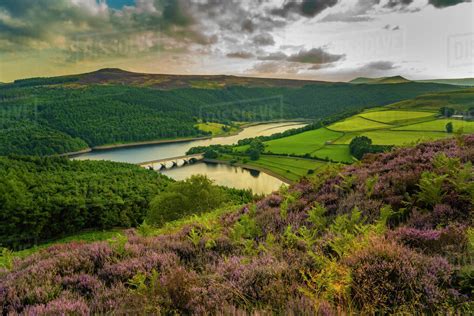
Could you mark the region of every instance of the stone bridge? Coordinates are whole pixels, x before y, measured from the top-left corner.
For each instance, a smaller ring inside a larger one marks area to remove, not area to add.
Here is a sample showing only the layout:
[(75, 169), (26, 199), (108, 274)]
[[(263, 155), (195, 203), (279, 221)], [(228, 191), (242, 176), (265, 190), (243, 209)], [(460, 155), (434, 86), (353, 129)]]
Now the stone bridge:
[(198, 154), (188, 155), (168, 158), (156, 160), (139, 163), (138, 165), (145, 168), (153, 170), (172, 169), (170, 168), (185, 166), (183, 165), (191, 164), (204, 159), (204, 155), (201, 153)]

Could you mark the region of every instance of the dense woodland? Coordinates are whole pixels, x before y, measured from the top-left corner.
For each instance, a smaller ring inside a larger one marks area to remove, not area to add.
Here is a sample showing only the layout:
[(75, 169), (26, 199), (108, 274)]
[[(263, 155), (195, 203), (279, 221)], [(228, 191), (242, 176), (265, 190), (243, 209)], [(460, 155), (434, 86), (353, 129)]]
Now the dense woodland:
[[(296, 118), (319, 119), (338, 113), (379, 105), (383, 105), (417, 96), (429, 92), (450, 90), (452, 86), (433, 84), (411, 83), (387, 85), (355, 85), (339, 83), (335, 84), (314, 84), (297, 88), (277, 87), (253, 87), (233, 86), (217, 89), (205, 89), (189, 88), (166, 90), (118, 85), (80, 85), (67, 78), (59, 79), (50, 78), (45, 81), (40, 79), (28, 80), (0, 86), (0, 154), (40, 154), (63, 153), (106, 144), (142, 141), (171, 138), (209, 135), (194, 126), (200, 120), (228, 123), (232, 121), (259, 121)], [(32, 141), (24, 135), (33, 135)]]
[(74, 233), (87, 228), (105, 229), (115, 227), (129, 227), (139, 225), (144, 219), (149, 202), (172, 181), (156, 172), (149, 171), (134, 165), (102, 161), (76, 161), (63, 158), (47, 158), (12, 156), (8, 157), (0, 157), (0, 203), (2, 211), (0, 213), (0, 246), (24, 247), (57, 237)]
[[(150, 207), (160, 212), (166, 211), (164, 222), (187, 215), (186, 210), (196, 213), (201, 202), (201, 211), (209, 210), (225, 203), (245, 203), (254, 199), (251, 191), (228, 188), (217, 186), (205, 177), (195, 177), (183, 182), (176, 182), (158, 173), (131, 164), (101, 161), (78, 161), (57, 157), (8, 156), (0, 158), (0, 245), (16, 248), (27, 247), (86, 229), (102, 229), (135, 227), (142, 224)], [(163, 203), (169, 206), (165, 210)]]

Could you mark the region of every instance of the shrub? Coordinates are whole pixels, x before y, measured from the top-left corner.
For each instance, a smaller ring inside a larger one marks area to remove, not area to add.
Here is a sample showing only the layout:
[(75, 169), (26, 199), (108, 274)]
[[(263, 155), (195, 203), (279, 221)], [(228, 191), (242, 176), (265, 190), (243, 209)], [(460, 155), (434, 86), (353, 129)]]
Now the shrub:
[(451, 299), (450, 284), (452, 269), (448, 262), (440, 257), (429, 257), (408, 249), (395, 243), (382, 239), (372, 241), (367, 248), (350, 256), (346, 261), (352, 270), (351, 294), (353, 301), (361, 311), (368, 313), (392, 313), (405, 310), (429, 312), (442, 309), (445, 302)]
[(41, 304), (29, 307), (27, 307), (23, 313), (26, 315), (69, 315), (86, 316), (90, 315), (90, 310), (85, 301), (81, 299), (58, 298), (46, 304)]
[(466, 227), (464, 226), (451, 225), (449, 227), (437, 230), (431, 229), (422, 230), (408, 227), (402, 227), (388, 234), (388, 238), (396, 240), (402, 244), (427, 254), (436, 254), (443, 255), (452, 260), (460, 257), (466, 251), (467, 247)]
[(201, 175), (193, 175), (187, 180), (171, 184), (166, 190), (151, 201), (150, 208), (147, 215), (147, 223), (162, 226), (165, 222), (175, 220), (191, 214), (197, 214), (217, 208), (226, 202), (230, 201), (228, 194), (221, 188), (213, 185), (212, 181), (205, 176)]

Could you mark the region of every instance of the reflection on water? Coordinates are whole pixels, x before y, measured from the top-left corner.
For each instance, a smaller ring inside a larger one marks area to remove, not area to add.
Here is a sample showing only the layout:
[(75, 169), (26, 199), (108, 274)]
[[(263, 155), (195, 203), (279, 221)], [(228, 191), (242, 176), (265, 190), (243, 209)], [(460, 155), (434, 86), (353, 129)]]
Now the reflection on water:
[(206, 174), (210, 179), (214, 180), (216, 184), (239, 189), (252, 189), (253, 192), (257, 194), (268, 194), (280, 188), (284, 183), (280, 180), (265, 173), (254, 170), (250, 170), (239, 167), (220, 164), (198, 163), (188, 166), (161, 171), (164, 174), (176, 180), (183, 180), (194, 174)]
[(270, 123), (247, 127), (237, 135), (226, 137), (220, 137), (209, 139), (177, 143), (161, 144), (136, 147), (121, 148), (99, 151), (90, 152), (76, 157), (73, 159), (86, 160), (107, 160), (132, 163), (137, 163), (168, 158), (172, 157), (183, 156), (190, 148), (198, 146), (206, 146), (216, 144), (230, 145), (235, 143), (241, 139), (250, 138), (258, 136), (267, 136), (288, 130), (301, 127), (307, 125), (303, 123), (287, 122), (283, 123)]

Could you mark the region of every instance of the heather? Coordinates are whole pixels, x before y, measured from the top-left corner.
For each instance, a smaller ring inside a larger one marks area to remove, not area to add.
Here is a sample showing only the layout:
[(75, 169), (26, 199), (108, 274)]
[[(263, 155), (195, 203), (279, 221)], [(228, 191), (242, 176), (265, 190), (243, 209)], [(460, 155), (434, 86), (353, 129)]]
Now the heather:
[(13, 259), (9, 267), (0, 272), (0, 303), (4, 314), (48, 315), (55, 314), (249, 314), (329, 315), (348, 314), (469, 314), (474, 312), (472, 258), (474, 251), (473, 211), (474, 189), (472, 166), (474, 159), (474, 135), (398, 149), (382, 154), (368, 154), (360, 163), (345, 167), (328, 167), (312, 177), (257, 201), (235, 209), (224, 207), (209, 213), (167, 224), (158, 230), (147, 224), (102, 242), (86, 243), (76, 242), (52, 246), (23, 259)]

